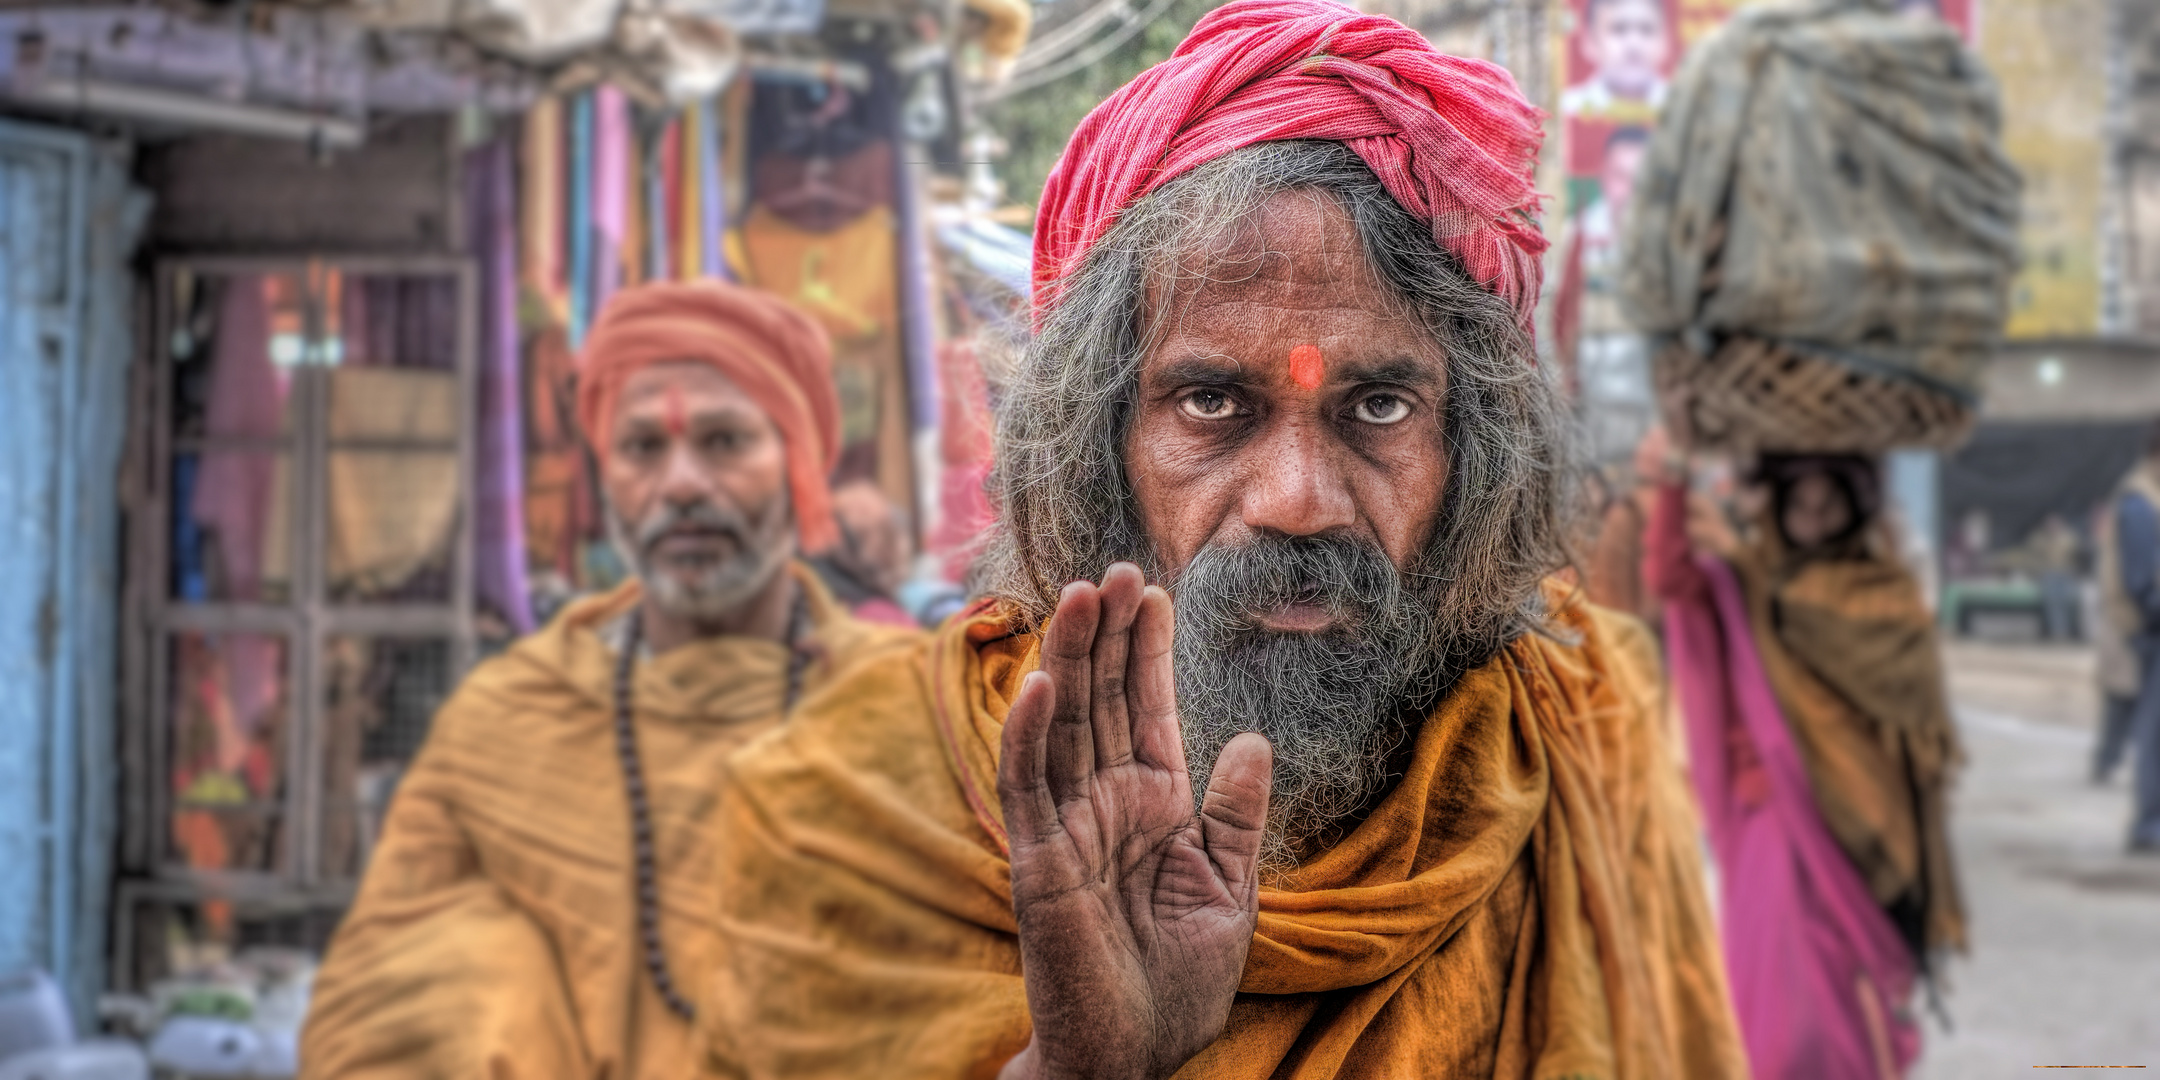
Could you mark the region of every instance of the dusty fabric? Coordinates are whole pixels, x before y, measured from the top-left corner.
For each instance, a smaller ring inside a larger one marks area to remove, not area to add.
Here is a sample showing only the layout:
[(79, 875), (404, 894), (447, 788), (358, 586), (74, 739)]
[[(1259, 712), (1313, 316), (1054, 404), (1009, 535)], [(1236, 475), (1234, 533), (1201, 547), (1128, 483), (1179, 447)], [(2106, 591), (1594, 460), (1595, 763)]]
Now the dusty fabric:
[(821, 552), (836, 539), (826, 478), (839, 451), (839, 413), (828, 338), (816, 322), (772, 294), (710, 280), (687, 283), (657, 282), (626, 288), (611, 297), (588, 334), (579, 358), (578, 413), (581, 426), (596, 454), (605, 460), (610, 444), (608, 425), (623, 384), (634, 372), (656, 364), (690, 361), (706, 363), (722, 373), (766, 412), (785, 441), (793, 511), (803, 551)]
[[(474, 670), (438, 714), (426, 744), (401, 784), (354, 906), (334, 938), (317, 982), (302, 1045), (303, 1076), (462, 1080), (478, 1077), (679, 1080), (696, 1072), (692, 1027), (666, 1009), (645, 970), (637, 936), (631, 829), (613, 728), (614, 655), (601, 631), (638, 602), (634, 582), (610, 594), (577, 602), (538, 633)], [(713, 964), (714, 808), (724, 755), (780, 723), (787, 651), (778, 641), (719, 637), (695, 642), (642, 661), (635, 676), (636, 727), (654, 821), (663, 943), (677, 978)], [(857, 623), (835, 607), (807, 570), (796, 569), (810, 596), (816, 658), (805, 672), (803, 708), (822, 699), (847, 667), (911, 637)]]
[(1949, 710), (1934, 621), (1915, 580), (1901, 562), (1866, 545), (1850, 558), (1796, 560), (1776, 544), (1773, 529), (1765, 527), (1734, 564), (1746, 601), (1756, 650), (1804, 760), (1822, 816), (1883, 907), (1902, 920), (1911, 945), (1925, 952), (1966, 946), (1965, 921), (1944, 819), (1946, 790), (1961, 754)]
[(1992, 79), (1947, 23), (1903, 16), (1889, 0), (1813, 0), (1800, 6), (1747, 9), (1693, 48), (1671, 91), (1645, 160), (1629, 219), (1622, 293), (1630, 320), (1651, 334), (1744, 333), (1825, 354), (1876, 374), (1902, 374), (1974, 401), (1990, 346), (2001, 333), (2016, 256), (2019, 178), (2000, 147), (1998, 91)]
[[(1694, 817), (1656, 724), (1657, 661), (1639, 633), (1616, 648), (1610, 614), (1578, 603), (1556, 621), (1578, 644), (1526, 637), (1462, 680), (1419, 731), (1405, 777), (1362, 824), (1279, 888), (1262, 888), (1258, 930), (1225, 1034), (1178, 1073), (1182, 1077), (1736, 1077), (1746, 1074), (1700, 878)], [(979, 608), (916, 649), (862, 667), (821, 707), (732, 759), (719, 822), (725, 832), (720, 959), (701, 1005), (701, 1028), (726, 1075), (760, 1077), (989, 1077), (1031, 1037), (994, 778), (1001, 725), (1022, 676), (1037, 667), (1038, 638), (1010, 633), (1002, 613)]]
[(1073, 271), (1129, 204), (1197, 166), (1256, 142), (1303, 139), (1338, 140), (1359, 154), (1400, 204), (1432, 227), (1435, 240), (1460, 258), (1471, 276), (1512, 303), (1527, 326), (1538, 295), (1545, 239), (1537, 226), (1533, 175), (1542, 138), (1542, 112), (1523, 99), (1511, 75), (1495, 63), (1441, 54), (1422, 36), (1390, 18), (1365, 14), (1328, 0), (1237, 0), (1205, 15), (1169, 59), (1145, 71), (1098, 106), (1082, 121), (1046, 183), (1034, 235), (1034, 315), (1037, 325), (1055, 304), (1057, 282)]
[[(390, 592), (424, 568), (447, 566), (459, 505), (459, 471), (456, 451), (458, 388), (455, 373), (392, 367), (338, 367), (329, 372), (328, 430), (333, 446), (326, 463), (329, 577), (334, 587), (364, 593)], [(337, 449), (342, 440), (440, 443), (444, 449)]]
[[(842, 461), (838, 476), (874, 479), (898, 505), (912, 505), (910, 430), (900, 311), (898, 221), (886, 194), (868, 210), (840, 226), (822, 231), (804, 228), (762, 202), (752, 205), (738, 234), (745, 281), (779, 295), (818, 321), (833, 341), (834, 373), (840, 397)], [(879, 173), (890, 178), (889, 158)]]

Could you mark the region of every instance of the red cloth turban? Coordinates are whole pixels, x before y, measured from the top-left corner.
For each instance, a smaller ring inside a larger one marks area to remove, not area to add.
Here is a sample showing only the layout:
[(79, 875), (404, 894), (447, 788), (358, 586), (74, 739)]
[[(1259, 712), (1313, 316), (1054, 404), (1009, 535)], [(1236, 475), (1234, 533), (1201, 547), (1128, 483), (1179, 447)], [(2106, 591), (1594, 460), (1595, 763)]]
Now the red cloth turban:
[(1532, 179), (1542, 139), (1542, 112), (1524, 100), (1507, 70), (1489, 62), (1441, 54), (1419, 34), (1389, 18), (1365, 15), (1329, 0), (1236, 0), (1205, 15), (1170, 58), (1144, 72), (1092, 111), (1079, 126), (1045, 187), (1034, 240), (1034, 317), (1038, 327), (1055, 302), (1057, 282), (1077, 267), (1126, 206), (1193, 168), (1239, 148), (1267, 141), (1310, 139), (1339, 141), (1358, 153), (1402, 206), (1431, 225), (1436, 241), (1460, 258), (1473, 278), (1512, 303), (1527, 327), (1536, 302), (1546, 241), (1534, 220), (1539, 203)]
[(692, 283), (654, 283), (624, 288), (606, 303), (580, 352), (577, 406), (581, 425), (596, 453), (604, 462), (611, 444), (609, 428), (621, 390), (630, 376), (645, 367), (670, 362), (701, 362), (714, 367), (762, 408), (784, 439), (792, 503), (799, 543), (805, 553), (821, 552), (837, 539), (826, 478), (839, 453), (840, 426), (829, 344), (825, 332), (809, 317), (767, 293), (709, 280)]

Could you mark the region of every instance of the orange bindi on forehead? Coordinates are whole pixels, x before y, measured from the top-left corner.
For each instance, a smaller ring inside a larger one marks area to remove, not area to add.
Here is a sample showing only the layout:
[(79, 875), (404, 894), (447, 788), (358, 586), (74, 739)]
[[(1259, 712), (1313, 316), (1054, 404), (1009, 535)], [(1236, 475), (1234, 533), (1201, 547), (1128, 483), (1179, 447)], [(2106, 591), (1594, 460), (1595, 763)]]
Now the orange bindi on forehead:
[(664, 408), (663, 421), (666, 429), (671, 437), (679, 438), (687, 431), (687, 407), (682, 389), (674, 384), (665, 388), (663, 403)]
[(1291, 350), (1288, 360), (1290, 377), (1294, 384), (1308, 392), (1317, 390), (1323, 383), (1325, 375), (1325, 363), (1323, 354), (1317, 345), (1308, 343), (1298, 345)]

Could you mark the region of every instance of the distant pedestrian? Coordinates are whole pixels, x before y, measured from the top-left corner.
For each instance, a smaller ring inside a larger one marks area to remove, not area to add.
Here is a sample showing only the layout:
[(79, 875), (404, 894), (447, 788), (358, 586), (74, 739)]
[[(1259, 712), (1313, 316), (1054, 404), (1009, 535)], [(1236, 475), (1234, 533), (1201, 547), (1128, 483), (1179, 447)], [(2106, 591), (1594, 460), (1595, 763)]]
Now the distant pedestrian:
[(1908, 1003), (1936, 953), (1965, 947), (1964, 915), (1946, 836), (1944, 794), (1959, 753), (1947, 705), (1932, 614), (1885, 532), (1879, 465), (1867, 457), (1834, 454), (1761, 455), (1751, 476), (1766, 505), (1743, 532), (1735, 532), (1721, 508), (1688, 492), (1684, 458), (1670, 458), (1646, 539), (1646, 579), (1666, 603), (1665, 638), (1689, 740), (1690, 768), (1721, 878), (1723, 931), (1733, 997), (1758, 1078), (1897, 1076), (1917, 1057), (1920, 1036)]
[[(2137, 661), (2138, 683), (2128, 731), (2134, 751), (2135, 809), (2128, 842), (2132, 851), (2160, 852), (2160, 678), (2155, 678), (2155, 667), (2160, 664), (2160, 423), (2148, 431), (2144, 456), (2123, 483), (2113, 503), (2113, 529), (2103, 531), (2113, 542), (2113, 551), (2103, 551), (2102, 586), (2109, 598), (2109, 613), (2131, 631), (2131, 645)], [(2103, 729), (2100, 753), (2095, 762), (2096, 775), (2111, 769), (2125, 733)]]
[(2092, 534), (2095, 545), (2094, 573), (2099, 605), (2091, 636), (2096, 656), (2096, 681), (2101, 703), (2098, 734), (2091, 761), (2090, 780), (2097, 785), (2107, 783), (2127, 754), (2141, 680), (2141, 665), (2135, 643), (2142, 626), (2142, 614), (2123, 588), (2116, 509), (2120, 496), (2105, 503), (2094, 515)]
[(1603, 504), (1597, 538), (1588, 564), (1587, 593), (1592, 602), (1638, 617), (1654, 629), (1661, 623), (1663, 602), (1644, 587), (1642, 576), (1644, 535), (1655, 499), (1660, 466), (1670, 446), (1662, 427), (1652, 427), (1638, 443), (1630, 473)]
[(2049, 514), (2036, 532), (2031, 547), (2041, 590), (2044, 637), (2050, 641), (2071, 642), (2085, 637), (2077, 577), (2081, 543), (2076, 533), (2059, 515)]

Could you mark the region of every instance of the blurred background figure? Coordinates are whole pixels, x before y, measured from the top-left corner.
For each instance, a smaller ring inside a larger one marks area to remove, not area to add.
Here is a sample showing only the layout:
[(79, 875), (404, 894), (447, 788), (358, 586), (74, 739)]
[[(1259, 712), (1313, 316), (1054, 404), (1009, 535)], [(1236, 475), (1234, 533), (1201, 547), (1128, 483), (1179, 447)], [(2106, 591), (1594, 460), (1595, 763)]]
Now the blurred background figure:
[[(711, 923), (683, 913), (724, 883), (714, 871), (721, 832), (710, 827), (728, 756), (872, 654), (907, 640), (852, 619), (802, 560), (832, 550), (845, 526), (826, 478), (841, 443), (829, 342), (810, 317), (772, 294), (717, 282), (659, 282), (624, 288), (603, 308), (580, 357), (578, 420), (599, 467), (609, 531), (634, 575), (611, 592), (575, 601), (545, 627), (476, 669), (441, 710), (386, 819), (377, 852), (323, 962), (301, 1043), (301, 1076), (313, 1080), (375, 1075), (678, 1078), (702, 1075), (695, 1038), (696, 967), (712, 950)], [(893, 543), (872, 502), (851, 565)]]
[(916, 627), (916, 621), (897, 601), (898, 590), (907, 579), (913, 559), (912, 543), (905, 516), (874, 483), (858, 481), (840, 486), (833, 492), (833, 513), (840, 531), (840, 541), (832, 550), (810, 562), (835, 598), (861, 620), (907, 627)]
[(2041, 592), (2044, 636), (2049, 640), (2067, 642), (2082, 640), (2085, 636), (2081, 591), (2078, 582), (2079, 563), (2083, 545), (2081, 539), (2060, 515), (2051, 513), (2044, 520), (2029, 543)]
[[(2121, 631), (2136, 661), (2135, 687), (2115, 671), (2102, 674), (2117, 680), (2106, 688), (2108, 704), (2093, 765), (2094, 780), (2103, 782), (2119, 760), (2126, 744), (2132, 749), (2135, 801), (2128, 843), (2133, 852), (2160, 852), (2160, 679), (2154, 676), (2160, 661), (2160, 423), (2149, 431), (2144, 455), (2125, 480), (2108, 511), (2113, 525), (2102, 532), (2099, 582), (2110, 630)], [(2119, 706), (2121, 689), (2129, 689), (2134, 695), (2126, 716)]]
[(1662, 601), (1646, 588), (1643, 581), (1644, 536), (1657, 496), (1656, 484), (1671, 446), (1662, 426), (1652, 428), (1638, 444), (1627, 474), (1606, 497), (1588, 570), (1587, 593), (1594, 602), (1636, 616), (1654, 628), (1660, 623)]
[(1883, 525), (1878, 465), (1862, 456), (1763, 454), (1749, 476), (1763, 495), (1763, 512), (1735, 533), (1717, 506), (1688, 492), (1684, 457), (1669, 455), (1650, 527), (1646, 576), (1667, 607), (1666, 628), (1674, 679), (1689, 732), (1691, 766), (1719, 873), (1727, 964), (1757, 1074), (1776, 1077), (1893, 1075), (1917, 1057), (1920, 1035), (1909, 1008), (1915, 988), (1941, 953), (1966, 946), (1964, 914), (1947, 832), (1945, 795), (1958, 755), (1930, 611)]
[(2100, 700), (2097, 731), (2091, 759), (2091, 780), (2096, 785), (2105, 785), (2121, 763), (2130, 744), (2143, 670), (2137, 651), (2137, 640), (2143, 619), (2141, 613), (2120, 588), (2121, 574), (2112, 507), (2100, 514), (2095, 532), (2098, 543), (2095, 573), (2099, 607), (2091, 635), (2096, 656), (2095, 684)]

